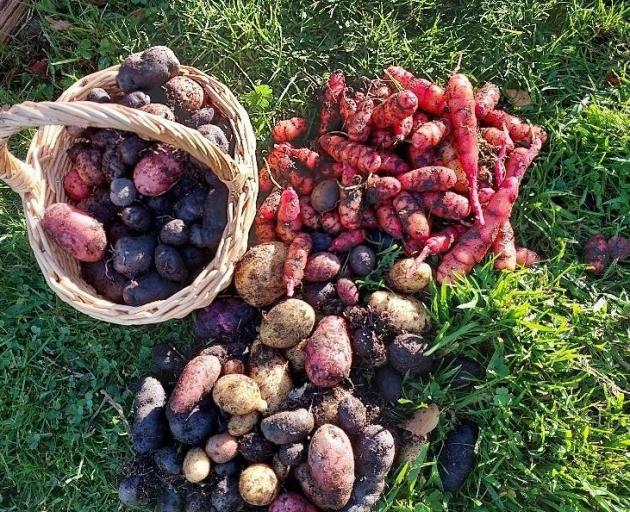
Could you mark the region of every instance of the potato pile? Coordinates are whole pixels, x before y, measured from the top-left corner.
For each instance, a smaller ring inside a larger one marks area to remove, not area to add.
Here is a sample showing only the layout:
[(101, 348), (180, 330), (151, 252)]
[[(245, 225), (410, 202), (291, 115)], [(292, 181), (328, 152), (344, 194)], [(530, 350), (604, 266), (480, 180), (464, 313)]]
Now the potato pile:
[[(209, 168), (174, 147), (142, 139), (131, 133), (105, 129), (67, 127), (68, 132), (77, 140), (66, 152), (73, 165), (62, 181), (69, 203), (57, 203), (48, 207), (41, 222), (46, 234), (71, 256), (81, 262), (83, 279), (108, 301), (136, 306), (166, 298), (189, 284), (212, 258), (220, 241), (227, 222), (228, 189)], [(87, 101), (118, 104), (144, 111), (198, 130), (210, 141), (229, 154), (233, 153), (233, 135), (229, 123), (210, 103), (201, 85), (180, 73), (180, 62), (169, 48), (158, 46), (128, 57), (122, 64), (117, 78), (121, 95), (112, 97), (105, 89), (93, 88), (87, 95)]]

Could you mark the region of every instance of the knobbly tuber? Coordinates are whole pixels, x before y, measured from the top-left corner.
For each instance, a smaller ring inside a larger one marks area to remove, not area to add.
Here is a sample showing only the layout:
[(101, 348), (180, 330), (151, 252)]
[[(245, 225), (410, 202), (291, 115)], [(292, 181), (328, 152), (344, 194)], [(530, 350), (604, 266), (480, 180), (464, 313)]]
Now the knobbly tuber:
[(307, 303), (297, 299), (288, 299), (273, 307), (263, 318), (260, 329), (260, 341), (268, 346), (281, 349), (290, 348), (309, 336), (313, 329), (315, 322), (315, 310)]
[(250, 305), (257, 307), (271, 304), (286, 292), (283, 280), (283, 268), (287, 253), (287, 246), (281, 242), (269, 242), (251, 248), (236, 265), (234, 283), (239, 295)]
[(288, 363), (278, 350), (266, 346), (260, 342), (256, 342), (250, 347), (249, 364), (249, 374), (252, 380), (257, 384), (262, 398), (267, 404), (266, 412), (270, 414), (276, 412), (286, 399), (293, 386), (293, 382)]

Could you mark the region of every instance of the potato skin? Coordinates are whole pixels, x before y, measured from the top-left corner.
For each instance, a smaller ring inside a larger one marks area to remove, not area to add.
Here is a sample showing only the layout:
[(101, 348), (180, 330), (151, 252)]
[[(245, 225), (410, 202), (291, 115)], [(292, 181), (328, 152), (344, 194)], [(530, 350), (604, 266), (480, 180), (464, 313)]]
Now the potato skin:
[(210, 392), (218, 379), (221, 371), (221, 364), (218, 358), (211, 356), (197, 356), (190, 361), (184, 368), (170, 397), (168, 404), (168, 414), (174, 414), (189, 413), (198, 405), (205, 395)]
[(140, 89), (144, 89), (148, 90), (161, 85), (179, 73), (180, 64), (174, 53), (167, 46), (156, 46), (147, 49), (141, 53), (131, 55), (124, 60), (117, 75), (117, 83), (121, 90), (127, 93)]
[(270, 347), (283, 349), (290, 348), (298, 344), (302, 340), (308, 337), (312, 331), (315, 323), (315, 311), (309, 304), (301, 300), (290, 298), (274, 306), (263, 318), (260, 329), (260, 341)]
[(347, 323), (343, 318), (331, 315), (323, 318), (318, 324), (314, 332), (308, 340), (305, 351), (306, 357), (305, 369), (310, 381), (317, 386), (324, 387), (333, 387), (349, 376), (352, 360), (352, 353)]
[(201, 443), (213, 433), (216, 426), (218, 416), (216, 407), (206, 399), (189, 413), (167, 414), (169, 426), (174, 439), (184, 444), (191, 445), (195, 445)]
[[(413, 258), (406, 258), (397, 261), (390, 269), (387, 276), (387, 282), (390, 288), (399, 293), (413, 294), (421, 291), (428, 285), (432, 278), (432, 271), (430, 266), (426, 263), (415, 264)], [(407, 273), (413, 268), (411, 275)]]
[(301, 441), (308, 436), (314, 427), (314, 414), (303, 408), (292, 411), (284, 411), (271, 415), (261, 421), (261, 430), (266, 439), (277, 445), (282, 445)]
[(474, 450), (479, 431), (478, 426), (470, 422), (465, 422), (459, 425), (448, 434), (447, 438), (438, 458), (438, 469), (444, 490), (454, 492), (460, 488), (472, 470), (475, 464), (475, 455)]
[(384, 478), (364, 477), (359, 477), (356, 482), (349, 502), (342, 508), (340, 512), (370, 512), (379, 500), (385, 488), (386, 481)]
[(414, 375), (420, 377), (426, 377), (432, 369), (434, 357), (423, 355), (430, 347), (428, 342), (421, 336), (415, 334), (407, 333), (398, 335), (388, 347), (388, 360), (392, 367), (401, 373), (410, 372)]
[(262, 399), (266, 401), (268, 406), (265, 414), (272, 414), (277, 411), (282, 404), (286, 399), (293, 386), (293, 382), (288, 362), (284, 358), (278, 350), (268, 347), (257, 341), (251, 347), (250, 351), (249, 366), (249, 374), (259, 387)]
[(239, 439), (239, 453), (245, 460), (251, 463), (260, 463), (270, 461), (273, 457), (276, 450), (273, 444), (258, 433), (249, 433)]
[(163, 278), (156, 272), (149, 272), (133, 280), (127, 285), (123, 291), (123, 298), (125, 303), (130, 306), (139, 306), (160, 300), (164, 300), (177, 292), (178, 288), (176, 283), (167, 280)]
[(395, 454), (395, 443), (391, 432), (381, 425), (372, 424), (366, 427), (363, 432), (359, 435), (354, 444), (355, 459), (357, 476), (367, 476), (377, 478), (385, 478), (392, 466)]
[(244, 415), (253, 412), (266, 410), (267, 404), (261, 397), (261, 391), (258, 385), (252, 378), (239, 374), (229, 374), (219, 378), (214, 387), (212, 396), (215, 402), (221, 409), (230, 414), (237, 415)]
[(210, 503), (213, 511), (222, 512), (238, 512), (244, 509), (244, 503), (239, 491), (238, 479), (232, 476), (225, 475), (214, 482), (210, 491)]
[(81, 275), (87, 283), (94, 287), (97, 292), (110, 301), (119, 303), (123, 303), (123, 292), (128, 283), (127, 278), (113, 269), (105, 260), (92, 263), (83, 263), (81, 266)]
[(309, 257), (304, 272), (304, 279), (308, 282), (325, 282), (331, 280), (338, 274), (341, 267), (341, 262), (337, 256), (328, 252), (321, 252), (310, 255)]
[(153, 377), (146, 377), (142, 381), (134, 399), (133, 408), (134, 413), (132, 427), (133, 450), (140, 455), (146, 455), (151, 453), (162, 446), (166, 440), (167, 431), (164, 413), (164, 409), (166, 402), (166, 393), (161, 383)]
[(234, 436), (242, 436), (250, 432), (257, 425), (259, 417), (257, 411), (242, 415), (231, 415), (227, 428), (229, 433)]
[(149, 235), (137, 236), (122, 237), (116, 242), (113, 255), (113, 265), (115, 270), (121, 274), (131, 279), (148, 271), (153, 264), (153, 258), (156, 245), (155, 240)]
[(182, 163), (175, 153), (176, 152), (162, 146), (158, 146), (158, 148), (142, 157), (140, 161), (136, 164), (133, 174), (133, 180), (138, 192), (146, 196), (159, 196), (167, 192), (175, 185), (182, 175), (184, 170)]
[(305, 370), (305, 349), (307, 341), (306, 339), (299, 342), (298, 344), (284, 352), (285, 358), (289, 361), (291, 368), (294, 372), (303, 373)]
[(302, 496), (299, 494), (291, 492), (285, 492), (277, 497), (269, 507), (268, 512), (317, 512), (317, 509)]
[(239, 295), (249, 304), (256, 307), (270, 305), (285, 294), (286, 290), (283, 280), (283, 269), (287, 254), (287, 246), (281, 242), (269, 242), (252, 247), (237, 264), (235, 270), (234, 284)]
[(228, 462), (236, 456), (238, 451), (238, 440), (233, 436), (228, 433), (221, 433), (210, 437), (205, 446), (206, 453), (214, 463), (218, 463), (219, 464)]
[(239, 491), (244, 500), (251, 505), (256, 506), (268, 506), (275, 498), (278, 491), (278, 480), (273, 470), (268, 466), (264, 464), (254, 464), (245, 469), (241, 474), (239, 481)]
[(192, 483), (197, 483), (207, 478), (211, 470), (211, 461), (203, 449), (198, 447), (193, 447), (187, 452), (183, 462), (183, 472), (185, 479)]
[(337, 421), (339, 426), (347, 433), (353, 435), (359, 434), (364, 428), (367, 422), (367, 413), (365, 405), (357, 398), (349, 394), (347, 394), (341, 401), (337, 413)]
[(56, 203), (47, 208), (41, 221), (42, 227), (49, 238), (58, 244), (64, 251), (77, 260), (84, 262), (96, 262), (103, 258), (107, 244), (106, 234), (103, 225), (98, 221), (86, 213), (68, 204), (62, 203)]
[(368, 305), (375, 313), (387, 316), (392, 326), (399, 332), (407, 332), (419, 334), (428, 329), (431, 324), (430, 314), (425, 305), (417, 299), (411, 296), (401, 295), (385, 291), (376, 291), (370, 297)]
[(331, 509), (336, 510), (344, 506), (350, 498), (355, 479), (355, 471), (353, 451), (349, 438), (340, 428), (329, 424), (320, 427), (313, 436), (309, 447), (307, 463), (297, 467), (296, 476), (306, 496), (317, 506), (324, 509)]

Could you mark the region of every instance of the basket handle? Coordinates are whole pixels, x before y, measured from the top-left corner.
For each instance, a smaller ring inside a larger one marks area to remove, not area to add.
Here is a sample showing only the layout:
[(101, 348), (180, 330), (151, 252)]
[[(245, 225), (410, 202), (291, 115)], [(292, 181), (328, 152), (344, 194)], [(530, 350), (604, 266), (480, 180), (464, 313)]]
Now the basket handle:
[(11, 188), (22, 196), (37, 189), (36, 173), (33, 169), (10, 153), (7, 143), (10, 137), (23, 129), (51, 125), (108, 128), (132, 132), (142, 137), (173, 145), (189, 153), (198, 160), (209, 166), (222, 181), (229, 182), (244, 178), (235, 161), (206, 139), (198, 131), (139, 110), (112, 104), (102, 104), (85, 101), (71, 102), (25, 102), (0, 113), (0, 179), (6, 182)]

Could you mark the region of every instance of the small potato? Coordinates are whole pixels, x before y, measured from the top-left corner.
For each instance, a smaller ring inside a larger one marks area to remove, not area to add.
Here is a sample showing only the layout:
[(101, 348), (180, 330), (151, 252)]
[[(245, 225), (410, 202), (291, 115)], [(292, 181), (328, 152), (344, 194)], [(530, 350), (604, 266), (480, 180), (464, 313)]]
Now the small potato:
[(304, 272), (304, 279), (308, 282), (325, 282), (330, 280), (337, 276), (341, 267), (341, 262), (337, 256), (328, 252), (322, 252), (320, 253), (316, 253), (309, 256)]
[(66, 194), (72, 199), (76, 201), (80, 201), (89, 197), (92, 191), (92, 187), (85, 183), (79, 174), (75, 169), (71, 169), (64, 178), (63, 184)]
[(303, 373), (305, 370), (305, 359), (306, 361), (305, 348), (307, 343), (307, 339), (303, 340), (293, 347), (289, 349), (284, 352), (285, 356), (294, 372)]
[(387, 276), (387, 283), (390, 288), (397, 292), (411, 294), (422, 291), (428, 285), (432, 278), (432, 271), (430, 266), (426, 263), (416, 264), (413, 258), (406, 258), (396, 262), (390, 269)]
[(233, 436), (228, 433), (221, 433), (210, 437), (207, 442), (205, 448), (206, 453), (212, 461), (219, 464), (228, 462), (236, 456), (238, 451), (238, 440)]
[(290, 476), (291, 468), (280, 461), (278, 454), (274, 454), (274, 455), (271, 461), (271, 466), (277, 477), (279, 481), (283, 482)]
[(267, 403), (261, 396), (261, 391), (257, 383), (252, 379), (244, 375), (236, 374), (221, 376), (214, 386), (213, 393), (213, 398), (215, 402), (221, 409), (230, 414), (237, 415), (243, 415), (258, 411), (265, 411), (267, 408)]
[(313, 190), (310, 197), (313, 208), (319, 213), (324, 213), (335, 209), (339, 200), (339, 186), (336, 180), (332, 179), (321, 181)]
[(274, 306), (263, 318), (260, 329), (260, 341), (266, 345), (275, 348), (290, 348), (296, 345), (302, 340), (308, 337), (312, 331), (315, 323), (315, 310), (307, 303), (297, 299), (290, 298)]
[(236, 265), (234, 283), (237, 291), (242, 298), (252, 306), (259, 307), (271, 304), (284, 295), (286, 291), (283, 279), (283, 269), (287, 254), (287, 246), (281, 242), (269, 242), (252, 247)]
[(147, 49), (141, 53), (132, 54), (124, 60), (119, 70), (117, 77), (117, 82), (120, 89), (126, 93), (142, 89), (148, 90), (160, 86), (179, 73), (180, 67), (179, 61), (173, 52), (168, 47), (162, 46), (156, 46)]
[(266, 401), (268, 406), (266, 413), (269, 414), (276, 412), (285, 400), (293, 387), (293, 383), (288, 363), (277, 350), (266, 346), (258, 341), (252, 345), (250, 352), (249, 365), (251, 378), (255, 381), (259, 388), (262, 399)]
[(209, 476), (211, 469), (211, 462), (205, 451), (201, 448), (195, 447), (189, 450), (184, 458), (183, 465), (183, 472), (184, 476), (189, 482), (194, 483), (200, 482)]
[(364, 428), (367, 422), (367, 413), (365, 405), (357, 398), (349, 394), (347, 394), (341, 401), (337, 413), (337, 421), (339, 426), (347, 433), (351, 435), (359, 434)]
[(415, 334), (407, 333), (397, 336), (388, 348), (388, 360), (392, 367), (402, 374), (408, 372), (417, 377), (427, 377), (432, 368), (434, 360), (433, 356), (425, 356), (425, 352), (430, 348), (430, 343), (421, 336)]
[(47, 208), (41, 221), (42, 227), (48, 237), (58, 244), (64, 251), (77, 260), (85, 262), (96, 262), (103, 258), (107, 244), (107, 240), (103, 225), (98, 221), (83, 211), (68, 204), (62, 203), (56, 203)]
[(291, 492), (285, 492), (277, 497), (269, 507), (269, 512), (317, 512), (317, 509), (311, 504), (304, 497), (299, 494)]
[(249, 433), (239, 439), (239, 452), (243, 459), (244, 459), (250, 463), (261, 463), (270, 461), (276, 452), (276, 448), (273, 444), (258, 433)]
[(120, 238), (115, 244), (113, 256), (113, 265), (115, 270), (121, 274), (131, 279), (148, 271), (153, 264), (153, 260), (156, 244), (154, 238), (148, 235), (133, 237), (134, 236)]
[(183, 456), (180, 452), (175, 444), (162, 447), (154, 452), (153, 459), (158, 469), (163, 472), (170, 475), (177, 475), (181, 474), (182, 470)]
[(306, 453), (305, 447), (303, 443), (294, 443), (280, 446), (278, 453), (279, 460), (283, 464), (287, 466), (293, 466), (302, 463), (304, 460)]
[(159, 196), (169, 191), (177, 182), (185, 171), (181, 160), (176, 152), (164, 146), (159, 146), (155, 149), (141, 158), (134, 168), (133, 177), (134, 184), (138, 192), (146, 196)]
[(399, 332), (407, 332), (419, 334), (428, 329), (431, 324), (430, 314), (425, 305), (414, 297), (402, 295), (384, 291), (376, 291), (370, 297), (368, 305), (375, 313), (386, 316), (393, 327)]
[(232, 435), (238, 437), (242, 436), (252, 431), (253, 429), (258, 423), (259, 416), (257, 412), (253, 412), (243, 415), (233, 415), (228, 422), (228, 432)]
[(303, 408), (292, 411), (285, 411), (274, 414), (262, 420), (261, 425), (261, 430), (265, 438), (275, 444), (282, 445), (301, 441), (308, 436), (314, 427), (314, 418), (312, 413)]
[(275, 498), (278, 491), (278, 479), (274, 471), (268, 466), (264, 464), (254, 464), (245, 469), (242, 473), (239, 480), (239, 491), (244, 500), (251, 505), (256, 506), (268, 506)]

